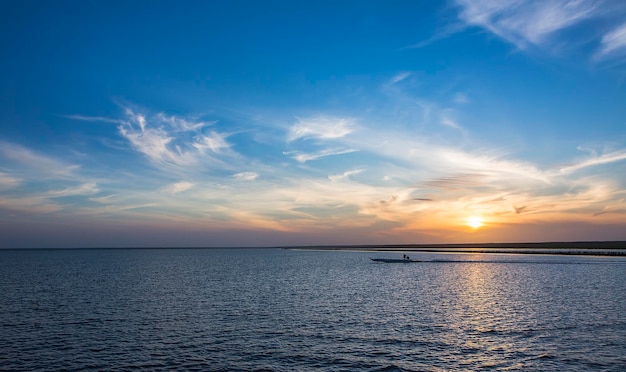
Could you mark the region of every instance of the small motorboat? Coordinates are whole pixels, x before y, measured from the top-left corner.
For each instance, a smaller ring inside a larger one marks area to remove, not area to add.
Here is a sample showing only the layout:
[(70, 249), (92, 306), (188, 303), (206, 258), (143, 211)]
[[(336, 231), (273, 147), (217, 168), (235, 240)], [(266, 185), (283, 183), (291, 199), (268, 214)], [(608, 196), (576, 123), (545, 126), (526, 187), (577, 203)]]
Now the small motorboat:
[(390, 263), (410, 263), (421, 262), (423, 261), (406, 258), (400, 259), (379, 258), (370, 258), (371, 260), (375, 262)]

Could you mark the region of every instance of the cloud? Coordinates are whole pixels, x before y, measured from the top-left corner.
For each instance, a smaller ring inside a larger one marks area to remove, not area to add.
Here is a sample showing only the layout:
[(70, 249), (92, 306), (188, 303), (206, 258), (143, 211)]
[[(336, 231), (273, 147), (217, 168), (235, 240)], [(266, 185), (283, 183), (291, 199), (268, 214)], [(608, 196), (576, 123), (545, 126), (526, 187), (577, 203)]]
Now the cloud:
[(325, 157), (345, 154), (350, 153), (358, 151), (354, 149), (343, 149), (331, 148), (327, 149), (321, 150), (315, 153), (304, 153), (299, 151), (289, 152), (282, 153), (286, 155), (291, 155), (297, 161), (303, 163)]
[(526, 162), (503, 159), (495, 155), (472, 154), (454, 149), (444, 149), (437, 154), (453, 168), (467, 172), (479, 172), (488, 175), (505, 175), (509, 178), (513, 176), (545, 183), (550, 183), (549, 176), (534, 165)]
[(169, 124), (173, 128), (179, 131), (200, 131), (203, 127), (214, 125), (218, 121), (197, 121), (189, 120), (172, 115), (167, 115), (163, 113), (159, 113), (155, 115), (156, 120)]
[(484, 180), (485, 176), (481, 174), (457, 174), (457, 175), (441, 177), (425, 182), (424, 185), (428, 187), (444, 189), (445, 190), (449, 190), (468, 189), (480, 185), (482, 180)]
[(301, 119), (297, 118), (297, 123), (292, 126), (289, 131), (288, 141), (293, 141), (299, 139), (315, 138), (324, 140), (341, 138), (353, 132), (354, 120), (349, 118), (338, 118), (322, 116), (320, 117)]
[(126, 113), (131, 119), (118, 127), (120, 134), (127, 139), (136, 150), (147, 156), (152, 160), (159, 162), (172, 162), (176, 164), (182, 164), (189, 163), (191, 159), (185, 156), (179, 148), (173, 149), (167, 146), (174, 138), (165, 130), (161, 128), (146, 128), (147, 123), (144, 115), (135, 113), (129, 109), (126, 109)]
[(80, 167), (77, 165), (67, 164), (48, 156), (43, 155), (26, 148), (19, 145), (0, 141), (0, 152), (7, 158), (13, 160), (30, 169), (39, 172), (39, 175), (46, 175), (58, 177), (67, 177), (72, 176), (75, 171)]
[(112, 202), (113, 198), (117, 197), (121, 194), (113, 194), (109, 195), (98, 197), (89, 198), (90, 201), (93, 201), (98, 203), (105, 204)]
[(226, 140), (227, 134), (211, 131), (207, 134), (202, 134), (201, 129), (215, 122), (194, 122), (184, 119), (159, 113), (150, 118), (126, 108), (125, 112), (128, 119), (118, 126), (119, 133), (130, 142), (131, 146), (157, 164), (187, 167), (201, 163), (203, 166), (210, 165), (223, 165), (218, 156), (230, 156), (235, 154), (230, 150), (231, 146)]
[(62, 190), (52, 191), (47, 192), (42, 196), (49, 198), (54, 198), (81, 195), (93, 194), (99, 192), (99, 190), (95, 183), (86, 183), (79, 186), (66, 188)]
[(464, 104), (469, 103), (469, 99), (467, 95), (466, 94), (461, 92), (458, 92), (454, 95), (453, 100), (454, 102), (458, 104)]
[(468, 24), (484, 28), (513, 44), (523, 50), (532, 45), (541, 46), (548, 42), (549, 37), (557, 32), (596, 16), (599, 2), (574, 0), (529, 0), (525, 1), (515, 0), (457, 0), (457, 4), (461, 7), (460, 18)]
[(626, 150), (617, 151), (590, 158), (571, 165), (560, 168), (559, 171), (562, 174), (566, 174), (575, 172), (581, 169), (598, 165), (606, 164), (621, 161), (626, 159)]
[[(584, 0), (455, 0), (459, 10), (459, 19), (469, 26), (476, 26), (485, 29), (522, 50), (538, 49), (550, 53), (569, 48), (579, 48), (587, 44), (594, 46), (595, 50), (590, 55), (592, 61), (597, 62), (623, 57), (626, 53), (626, 24), (624, 20), (626, 9), (619, 2)], [(624, 59), (616, 61), (620, 64)]]
[(361, 169), (355, 169), (353, 170), (347, 171), (341, 174), (333, 175), (328, 176), (328, 179), (335, 182), (347, 179), (351, 176), (354, 175), (361, 173), (365, 170)]
[(204, 153), (208, 150), (216, 154), (221, 153), (225, 150), (230, 148), (230, 144), (226, 140), (226, 135), (211, 131), (208, 135), (201, 135), (196, 137), (193, 146), (201, 152)]
[(515, 207), (514, 205), (513, 209), (514, 208), (516, 214), (520, 214), (526, 211), (527, 210), (527, 206)]
[(252, 181), (256, 179), (259, 175), (255, 172), (242, 172), (235, 174), (231, 177), (236, 180), (241, 181)]
[(167, 186), (162, 189), (164, 192), (174, 194), (180, 193), (188, 190), (194, 187), (194, 184), (190, 182), (186, 181), (181, 181)]
[(618, 27), (603, 35), (601, 42), (601, 46), (596, 55), (596, 58), (600, 59), (609, 56), (625, 53), (626, 51), (626, 22)]
[(432, 36), (422, 41), (409, 46), (404, 49), (417, 49), (422, 48), (435, 43), (439, 41), (447, 38), (457, 33), (461, 32), (465, 30), (467, 26), (465, 24), (456, 22), (449, 24), (437, 32)]
[[(588, 54), (592, 62), (606, 62), (612, 59), (618, 64), (625, 62), (623, 58), (626, 53), (626, 23), (623, 22), (626, 10), (619, 2), (584, 0), (454, 0), (459, 9), (459, 19), (469, 26), (482, 27), (502, 39), (514, 45), (520, 50), (526, 51), (539, 50), (554, 55), (564, 51), (577, 49)], [(594, 49), (588, 49), (589, 44)]]
[(107, 118), (107, 117), (92, 116), (88, 116), (76, 114), (71, 114), (73, 115), (61, 115), (62, 117), (74, 120), (93, 122), (104, 122), (116, 124), (122, 124), (126, 123), (123, 120)]
[(395, 84), (404, 80), (410, 77), (413, 74), (410, 72), (400, 72), (394, 76), (389, 80), (389, 84)]
[(51, 202), (44, 198), (38, 196), (18, 197), (5, 198), (0, 195), (0, 210), (4, 209), (13, 211), (17, 211), (36, 214), (41, 213), (45, 214), (60, 211), (62, 208), (58, 203)]
[(456, 124), (458, 123), (448, 116), (444, 114), (442, 114), (440, 123), (445, 126), (456, 129), (461, 129), (460, 125)]
[[(364, 152), (374, 154), (384, 159), (388, 159), (399, 167), (398, 172), (403, 175), (399, 179), (404, 179), (410, 174), (416, 174), (422, 177), (434, 178), (451, 174), (483, 174), (490, 177), (497, 177), (502, 175), (504, 179), (514, 179), (518, 182), (523, 179), (529, 182), (550, 183), (550, 174), (531, 163), (510, 158), (506, 154), (496, 150), (477, 149), (465, 150), (460, 146), (453, 147), (448, 145), (435, 143), (426, 136), (422, 137), (418, 136), (412, 137), (398, 135), (391, 132), (372, 131), (364, 134), (357, 143), (351, 142), (350, 144), (357, 146)], [(393, 176), (387, 172), (389, 176)]]
[(0, 173), (0, 190), (4, 190), (14, 188), (20, 185), (22, 181), (20, 178), (13, 177), (8, 174), (1, 172)]

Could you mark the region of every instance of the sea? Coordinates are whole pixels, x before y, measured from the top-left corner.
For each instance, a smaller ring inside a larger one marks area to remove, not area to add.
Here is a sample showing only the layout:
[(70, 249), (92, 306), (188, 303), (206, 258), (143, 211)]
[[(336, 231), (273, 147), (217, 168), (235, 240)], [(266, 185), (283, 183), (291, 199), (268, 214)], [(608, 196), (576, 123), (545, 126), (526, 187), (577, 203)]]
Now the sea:
[(424, 261), (415, 263), (375, 263), (369, 258), (401, 258), (404, 252), (324, 251), (288, 249), (157, 249), (0, 250), (0, 370), (14, 371), (105, 370), (109, 371), (162, 370), (203, 371), (438, 371), (461, 370), (579, 371), (626, 371), (626, 257), (409, 252), (410, 258)]

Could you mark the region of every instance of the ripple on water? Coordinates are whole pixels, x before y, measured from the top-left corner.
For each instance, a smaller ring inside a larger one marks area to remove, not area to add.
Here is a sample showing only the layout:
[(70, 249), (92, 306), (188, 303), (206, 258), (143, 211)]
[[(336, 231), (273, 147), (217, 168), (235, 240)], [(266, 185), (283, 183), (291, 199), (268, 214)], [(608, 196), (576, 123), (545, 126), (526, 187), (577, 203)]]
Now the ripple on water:
[[(370, 264), (367, 253), (264, 250), (84, 250), (62, 251), (0, 252), (0, 279), (3, 295), (0, 299), (0, 370), (69, 369), (107, 370), (158, 369), (209, 370), (364, 370), (375, 371), (454, 370), (619, 370), (626, 365), (626, 263), (617, 258), (601, 261), (579, 257), (555, 257), (510, 256), (505, 260), (486, 254), (481, 261), (470, 262), (465, 255), (445, 255), (449, 262), (425, 262), (418, 265), (392, 265)], [(416, 254), (416, 259), (432, 260), (440, 256), (431, 254)]]

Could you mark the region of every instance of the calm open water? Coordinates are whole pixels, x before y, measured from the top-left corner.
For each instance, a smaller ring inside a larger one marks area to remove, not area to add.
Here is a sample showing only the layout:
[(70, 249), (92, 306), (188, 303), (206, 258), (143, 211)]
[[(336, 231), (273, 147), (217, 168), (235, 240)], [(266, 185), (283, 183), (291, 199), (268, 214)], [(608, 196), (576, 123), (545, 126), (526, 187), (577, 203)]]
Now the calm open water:
[(0, 370), (148, 370), (169, 369), (192, 370), (385, 370), (429, 371), (446, 370), (626, 370), (626, 258), (594, 257), (413, 253), (412, 258), (438, 261), (408, 264), (383, 264), (370, 262), (369, 257), (400, 257), (402, 253), (331, 252), (266, 249), (202, 250), (188, 249), (147, 250), (68, 250), (0, 251)]

